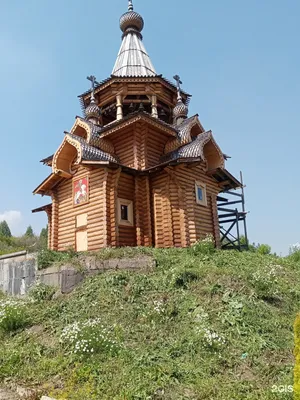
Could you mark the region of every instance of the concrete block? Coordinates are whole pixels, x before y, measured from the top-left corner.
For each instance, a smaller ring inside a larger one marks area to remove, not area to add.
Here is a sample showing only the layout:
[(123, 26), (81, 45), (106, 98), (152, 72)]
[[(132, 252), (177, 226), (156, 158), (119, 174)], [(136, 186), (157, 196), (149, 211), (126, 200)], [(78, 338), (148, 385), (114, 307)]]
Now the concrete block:
[(99, 259), (95, 259), (95, 268), (99, 270), (104, 270), (104, 262), (106, 261)]
[(79, 258), (79, 262), (84, 266), (82, 267), (89, 270), (92, 269), (92, 270), (97, 269), (96, 262), (96, 258), (92, 256), (84, 256)]
[(11, 257), (7, 259), (0, 259), (0, 290), (10, 295), (17, 296), (26, 295), (31, 287), (38, 281), (50, 286), (57, 287), (61, 293), (70, 293), (86, 276), (104, 272), (108, 270), (143, 270), (156, 267), (156, 262), (151, 256), (141, 256), (137, 258), (114, 259), (106, 260), (98, 259), (94, 256), (81, 257), (80, 260), (85, 270), (84, 273), (80, 271), (70, 264), (67, 264), (61, 267), (50, 267), (44, 270), (38, 270), (36, 256), (32, 255), (27, 258), (25, 256)]
[(49, 275), (58, 273), (60, 272), (60, 268), (56, 266), (51, 266), (53, 267), (49, 267), (45, 269), (37, 271), (37, 276), (45, 275)]
[(110, 269), (114, 270), (118, 269), (118, 267), (120, 260), (118, 259), (112, 259), (108, 260), (105, 260), (104, 263), (104, 269)]
[(69, 293), (73, 290), (74, 290), (77, 285), (81, 282), (82, 282), (85, 276), (84, 274), (74, 269), (65, 269), (61, 271), (61, 292), (64, 293)]

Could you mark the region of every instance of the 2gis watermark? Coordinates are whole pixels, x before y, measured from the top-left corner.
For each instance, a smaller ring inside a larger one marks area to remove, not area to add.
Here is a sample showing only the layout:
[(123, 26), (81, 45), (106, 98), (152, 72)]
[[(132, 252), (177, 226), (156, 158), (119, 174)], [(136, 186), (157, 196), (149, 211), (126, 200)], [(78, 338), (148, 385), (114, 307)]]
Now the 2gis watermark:
[(293, 386), (291, 385), (273, 385), (271, 388), (272, 393), (293, 393)]

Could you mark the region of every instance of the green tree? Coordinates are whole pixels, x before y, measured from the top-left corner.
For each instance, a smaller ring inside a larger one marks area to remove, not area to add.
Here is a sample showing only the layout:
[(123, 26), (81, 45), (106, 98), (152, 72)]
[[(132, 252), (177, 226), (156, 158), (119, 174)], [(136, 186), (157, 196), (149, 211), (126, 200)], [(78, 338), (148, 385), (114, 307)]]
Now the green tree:
[(33, 227), (29, 226), (28, 227), (25, 234), (26, 237), (34, 237), (34, 233), (32, 228)]
[(47, 248), (48, 238), (48, 224), (47, 227), (42, 229), (40, 233), (39, 240), (41, 248)]
[(260, 254), (265, 255), (270, 255), (271, 253), (271, 246), (270, 246), (266, 244), (259, 244), (257, 248), (257, 252)]
[(8, 237), (12, 237), (12, 235), (9, 227), (6, 221), (5, 220), (1, 222), (0, 223), (0, 236)]

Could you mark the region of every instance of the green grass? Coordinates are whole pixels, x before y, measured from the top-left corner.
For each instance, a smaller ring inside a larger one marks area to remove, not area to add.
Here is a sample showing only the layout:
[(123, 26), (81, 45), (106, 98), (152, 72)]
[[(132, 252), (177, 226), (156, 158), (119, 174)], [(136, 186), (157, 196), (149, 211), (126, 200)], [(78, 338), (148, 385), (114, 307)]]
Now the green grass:
[[(221, 252), (197, 248), (190, 249), (149, 250), (145, 249), (111, 251), (110, 255), (153, 254), (157, 261), (157, 266), (153, 271), (141, 272), (112, 272), (89, 278), (71, 294), (49, 301), (29, 302), (26, 309), (32, 327), (10, 333), (2, 334), (0, 342), (0, 381), (10, 381), (30, 387), (36, 387), (58, 399), (83, 400), (160, 400), (191, 400), (292, 399), (292, 393), (271, 393), (274, 385), (291, 385), (293, 381), (293, 323), (300, 306), (300, 265), (291, 260), (256, 253)], [(74, 354), (72, 344), (59, 340), (64, 327), (76, 322), (85, 327), (86, 321), (100, 319), (104, 328), (86, 328), (82, 335), (92, 335), (94, 329), (100, 329), (105, 337), (92, 356), (85, 353)], [(112, 353), (106, 346), (107, 342), (116, 344)], [(98, 257), (106, 258), (107, 254), (103, 251)], [(209, 335), (216, 335), (215, 339), (210, 340)]]

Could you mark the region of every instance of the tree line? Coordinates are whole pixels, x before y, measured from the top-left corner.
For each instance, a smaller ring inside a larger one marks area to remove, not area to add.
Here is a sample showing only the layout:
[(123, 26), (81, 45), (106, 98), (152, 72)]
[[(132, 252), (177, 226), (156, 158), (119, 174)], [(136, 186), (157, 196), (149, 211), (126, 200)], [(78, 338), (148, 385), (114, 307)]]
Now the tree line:
[(12, 236), (11, 230), (6, 220), (0, 222), (0, 255), (11, 253), (23, 250), (32, 251), (38, 251), (47, 248), (48, 236), (48, 227), (42, 229), (39, 235), (35, 234), (31, 225), (28, 226), (24, 235), (16, 237)]

